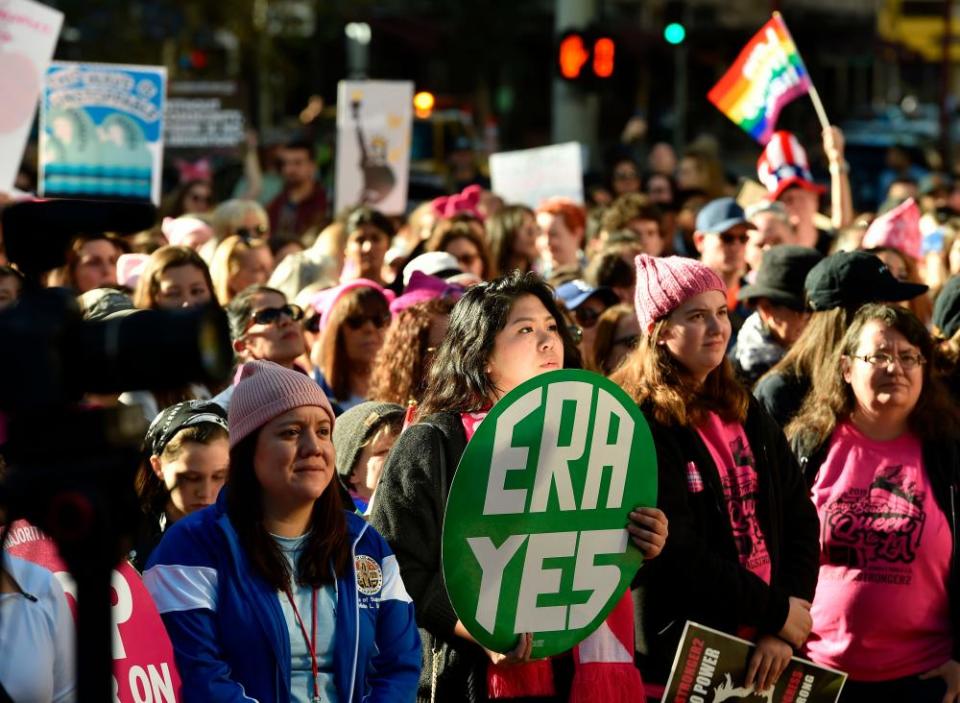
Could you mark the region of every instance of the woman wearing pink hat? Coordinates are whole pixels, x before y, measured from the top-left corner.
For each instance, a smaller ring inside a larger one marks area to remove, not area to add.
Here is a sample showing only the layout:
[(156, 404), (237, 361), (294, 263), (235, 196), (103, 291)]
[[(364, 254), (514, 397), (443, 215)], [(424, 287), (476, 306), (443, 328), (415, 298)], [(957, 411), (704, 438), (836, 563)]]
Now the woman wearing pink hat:
[(725, 353), (731, 333), (725, 287), (717, 275), (699, 262), (681, 257), (654, 258), (643, 254), (637, 257), (636, 310), (642, 333), (636, 348), (612, 377), (638, 402), (650, 425), (657, 451), (660, 505), (670, 521), (670, 538), (660, 558), (639, 573), (646, 647), (640, 662), (646, 682), (665, 683), (685, 620), (691, 620), (757, 641), (758, 647), (748, 669), (746, 684), (761, 690), (771, 687), (795, 651), (804, 644), (811, 627), (810, 604), (814, 594), (818, 570), (818, 522), (799, 469), (780, 428), (737, 381)]
[(396, 560), (383, 538), (360, 518), (344, 511), (334, 477), (333, 412), (325, 395), (309, 377), (265, 360), (244, 364), (229, 409), (230, 475), (215, 505), (186, 516), (170, 528), (150, 559), (143, 581), (153, 597), (173, 643), (185, 701), (295, 701), (388, 702), (413, 700), (420, 669), (420, 647), (411, 600), (403, 586)]

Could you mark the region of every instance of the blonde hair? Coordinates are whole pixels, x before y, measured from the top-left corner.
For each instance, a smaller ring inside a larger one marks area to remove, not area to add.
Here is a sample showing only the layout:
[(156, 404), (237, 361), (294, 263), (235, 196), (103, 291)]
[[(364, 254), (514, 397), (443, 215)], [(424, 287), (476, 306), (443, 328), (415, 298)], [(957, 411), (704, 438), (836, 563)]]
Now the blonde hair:
[(210, 219), (210, 223), (214, 231), (215, 238), (218, 242), (236, 234), (236, 230), (240, 227), (248, 214), (252, 213), (256, 215), (259, 226), (267, 228), (265, 232), (269, 233), (269, 218), (263, 207), (257, 201), (237, 199), (233, 199), (224, 202), (215, 208)]
[(213, 255), (210, 267), (210, 273), (213, 284), (213, 292), (220, 304), (226, 306), (239, 291), (231, 291), (229, 281), (238, 271), (242, 257), (252, 250), (262, 247), (269, 249), (267, 241), (263, 239), (253, 238), (247, 239), (234, 234), (226, 238), (218, 245)]

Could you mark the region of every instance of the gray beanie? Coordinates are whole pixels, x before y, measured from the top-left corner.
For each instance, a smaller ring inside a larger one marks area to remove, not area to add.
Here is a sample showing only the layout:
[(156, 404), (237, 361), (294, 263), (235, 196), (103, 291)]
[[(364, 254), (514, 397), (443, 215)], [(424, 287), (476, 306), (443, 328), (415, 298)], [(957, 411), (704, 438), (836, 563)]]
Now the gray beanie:
[(384, 423), (401, 418), (406, 414), (404, 408), (398, 404), (374, 401), (366, 401), (355, 406), (337, 417), (333, 434), (336, 459), (336, 470), (342, 482), (347, 483), (364, 443), (369, 440)]

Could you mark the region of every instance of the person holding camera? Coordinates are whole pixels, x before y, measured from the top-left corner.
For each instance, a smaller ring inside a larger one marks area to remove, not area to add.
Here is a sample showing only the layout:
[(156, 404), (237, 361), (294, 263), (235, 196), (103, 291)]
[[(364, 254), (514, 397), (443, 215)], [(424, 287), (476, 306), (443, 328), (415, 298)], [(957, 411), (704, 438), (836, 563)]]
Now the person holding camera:
[(344, 511), (335, 479), (334, 413), (323, 391), (306, 375), (264, 360), (243, 364), (229, 410), (231, 474), (215, 505), (183, 518), (170, 528), (153, 554), (144, 577), (173, 643), (185, 701), (283, 701), (398, 702), (414, 700), (420, 669), (420, 644), (412, 603), (402, 581), (397, 561), (384, 539), (360, 517)]

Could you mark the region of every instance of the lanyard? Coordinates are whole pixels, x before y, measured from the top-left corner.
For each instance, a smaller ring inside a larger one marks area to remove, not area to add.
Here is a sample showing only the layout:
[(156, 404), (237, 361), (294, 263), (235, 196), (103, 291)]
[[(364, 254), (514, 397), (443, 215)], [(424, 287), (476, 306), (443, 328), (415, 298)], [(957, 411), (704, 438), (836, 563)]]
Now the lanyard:
[(312, 638), (308, 633), (291, 592), (289, 588), (285, 592), (288, 600), (293, 610), (310, 655), (312, 671), (314, 683), (314, 695), (312, 699), (312, 703), (321, 703), (320, 690), (319, 668), (316, 650), (317, 610), (317, 588), (312, 589), (312, 626), (311, 630)]

